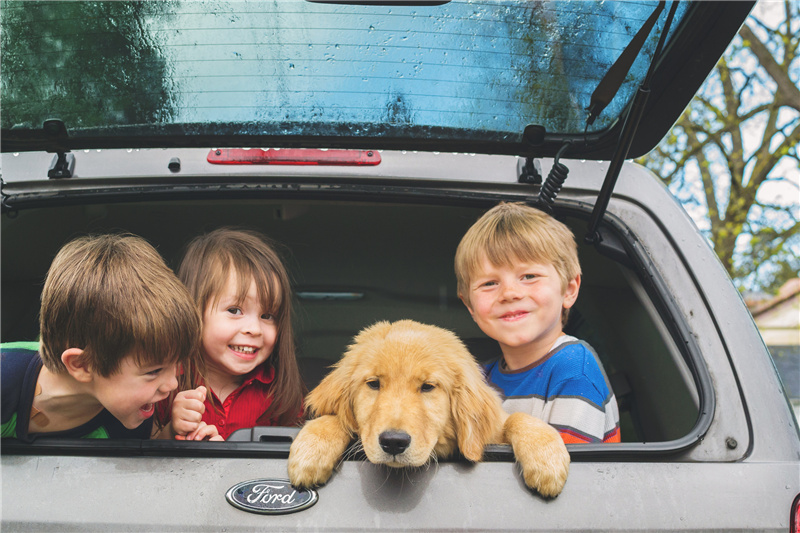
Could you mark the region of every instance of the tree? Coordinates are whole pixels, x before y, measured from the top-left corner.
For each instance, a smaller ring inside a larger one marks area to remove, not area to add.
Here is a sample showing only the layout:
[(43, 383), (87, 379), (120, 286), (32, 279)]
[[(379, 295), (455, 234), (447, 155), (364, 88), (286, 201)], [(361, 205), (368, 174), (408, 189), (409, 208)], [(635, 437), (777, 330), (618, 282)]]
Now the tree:
[(800, 60), (798, 54), (800, 39), (800, 0), (759, 3), (697, 95), (658, 147), (639, 161), (658, 174), (695, 219), (731, 276), (741, 289), (758, 289), (773, 292), (786, 280), (797, 276), (800, 269), (800, 163), (797, 146), (800, 141)]
[(141, 30), (149, 16), (169, 10), (169, 2), (32, 2), (3, 0), (0, 4), (3, 20), (2, 44), (0, 54), (3, 69), (2, 86), (2, 127), (41, 128), (44, 119), (57, 118), (62, 120), (70, 130), (86, 127), (149, 123), (159, 118), (166, 119), (172, 111), (169, 91), (164, 81), (167, 65), (157, 44)]

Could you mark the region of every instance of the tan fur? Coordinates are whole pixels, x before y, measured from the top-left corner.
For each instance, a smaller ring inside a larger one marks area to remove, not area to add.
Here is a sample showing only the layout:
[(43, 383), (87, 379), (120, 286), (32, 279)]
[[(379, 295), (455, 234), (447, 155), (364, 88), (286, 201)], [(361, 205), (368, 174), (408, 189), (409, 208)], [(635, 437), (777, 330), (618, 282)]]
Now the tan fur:
[[(297, 487), (310, 487), (325, 483), (353, 438), (360, 438), (366, 456), (371, 462), (400, 468), (422, 466), (433, 458), (446, 458), (458, 449), (469, 461), (481, 461), (484, 446), (493, 443), (511, 444), (528, 486), (549, 497), (559, 495), (566, 481), (570, 459), (564, 443), (556, 430), (536, 418), (520, 413), (509, 415), (503, 411), (499, 397), (485, 382), (482, 371), (459, 339), (450, 331), (408, 320), (393, 322), (380, 322), (362, 331), (332, 371), (307, 397), (307, 410), (314, 419), (306, 423), (292, 444), (288, 465), (290, 481)], [(387, 431), (409, 437), (407, 447), (399, 453), (389, 453), (385, 449)]]

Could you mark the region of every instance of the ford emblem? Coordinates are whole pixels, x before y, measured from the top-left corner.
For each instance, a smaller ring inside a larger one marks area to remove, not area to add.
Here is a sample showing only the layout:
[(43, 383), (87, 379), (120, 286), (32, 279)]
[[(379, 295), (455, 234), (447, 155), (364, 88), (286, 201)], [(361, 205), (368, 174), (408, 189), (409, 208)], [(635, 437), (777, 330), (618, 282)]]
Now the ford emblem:
[(283, 514), (301, 511), (314, 505), (319, 498), (315, 490), (300, 490), (292, 486), (288, 480), (280, 479), (259, 479), (239, 483), (228, 490), (225, 497), (231, 505), (245, 511), (262, 514)]

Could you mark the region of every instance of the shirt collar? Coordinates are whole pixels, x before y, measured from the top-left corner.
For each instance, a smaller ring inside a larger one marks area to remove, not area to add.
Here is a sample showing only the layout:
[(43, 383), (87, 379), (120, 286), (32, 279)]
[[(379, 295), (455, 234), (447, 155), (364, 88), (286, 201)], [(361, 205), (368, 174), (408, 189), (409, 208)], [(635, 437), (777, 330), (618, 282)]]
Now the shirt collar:
[(255, 381), (258, 381), (264, 384), (270, 384), (274, 379), (275, 371), (274, 366), (262, 364), (248, 374), (241, 385), (248, 385)]
[(556, 340), (546, 355), (542, 358), (526, 366), (516, 370), (509, 370), (506, 364), (505, 359), (501, 357), (499, 361), (499, 369), (502, 374), (518, 374), (523, 373), (543, 364), (551, 358), (554, 354), (558, 352), (563, 345), (574, 342), (578, 342), (579, 340), (573, 336), (562, 333)]

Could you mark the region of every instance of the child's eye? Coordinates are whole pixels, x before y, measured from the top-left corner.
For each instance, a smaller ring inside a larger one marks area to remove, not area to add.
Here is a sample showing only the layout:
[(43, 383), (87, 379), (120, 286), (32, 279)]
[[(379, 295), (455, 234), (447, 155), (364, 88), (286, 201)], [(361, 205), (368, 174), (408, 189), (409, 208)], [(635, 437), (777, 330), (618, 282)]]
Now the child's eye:
[(234, 315), (238, 315), (242, 314), (242, 310), (237, 307), (229, 307), (227, 310), (227, 312)]
[(487, 281), (480, 284), (481, 287), (489, 287), (497, 285), (497, 282), (495, 281)]
[(524, 280), (529, 280), (536, 279), (538, 276), (536, 274), (532, 274), (530, 273), (528, 274), (524, 274), (523, 277)]
[(275, 319), (274, 315), (267, 313), (261, 315), (261, 319), (270, 321)]
[(146, 375), (149, 376), (154, 377), (159, 375), (163, 370), (163, 368), (159, 368), (146, 372)]

